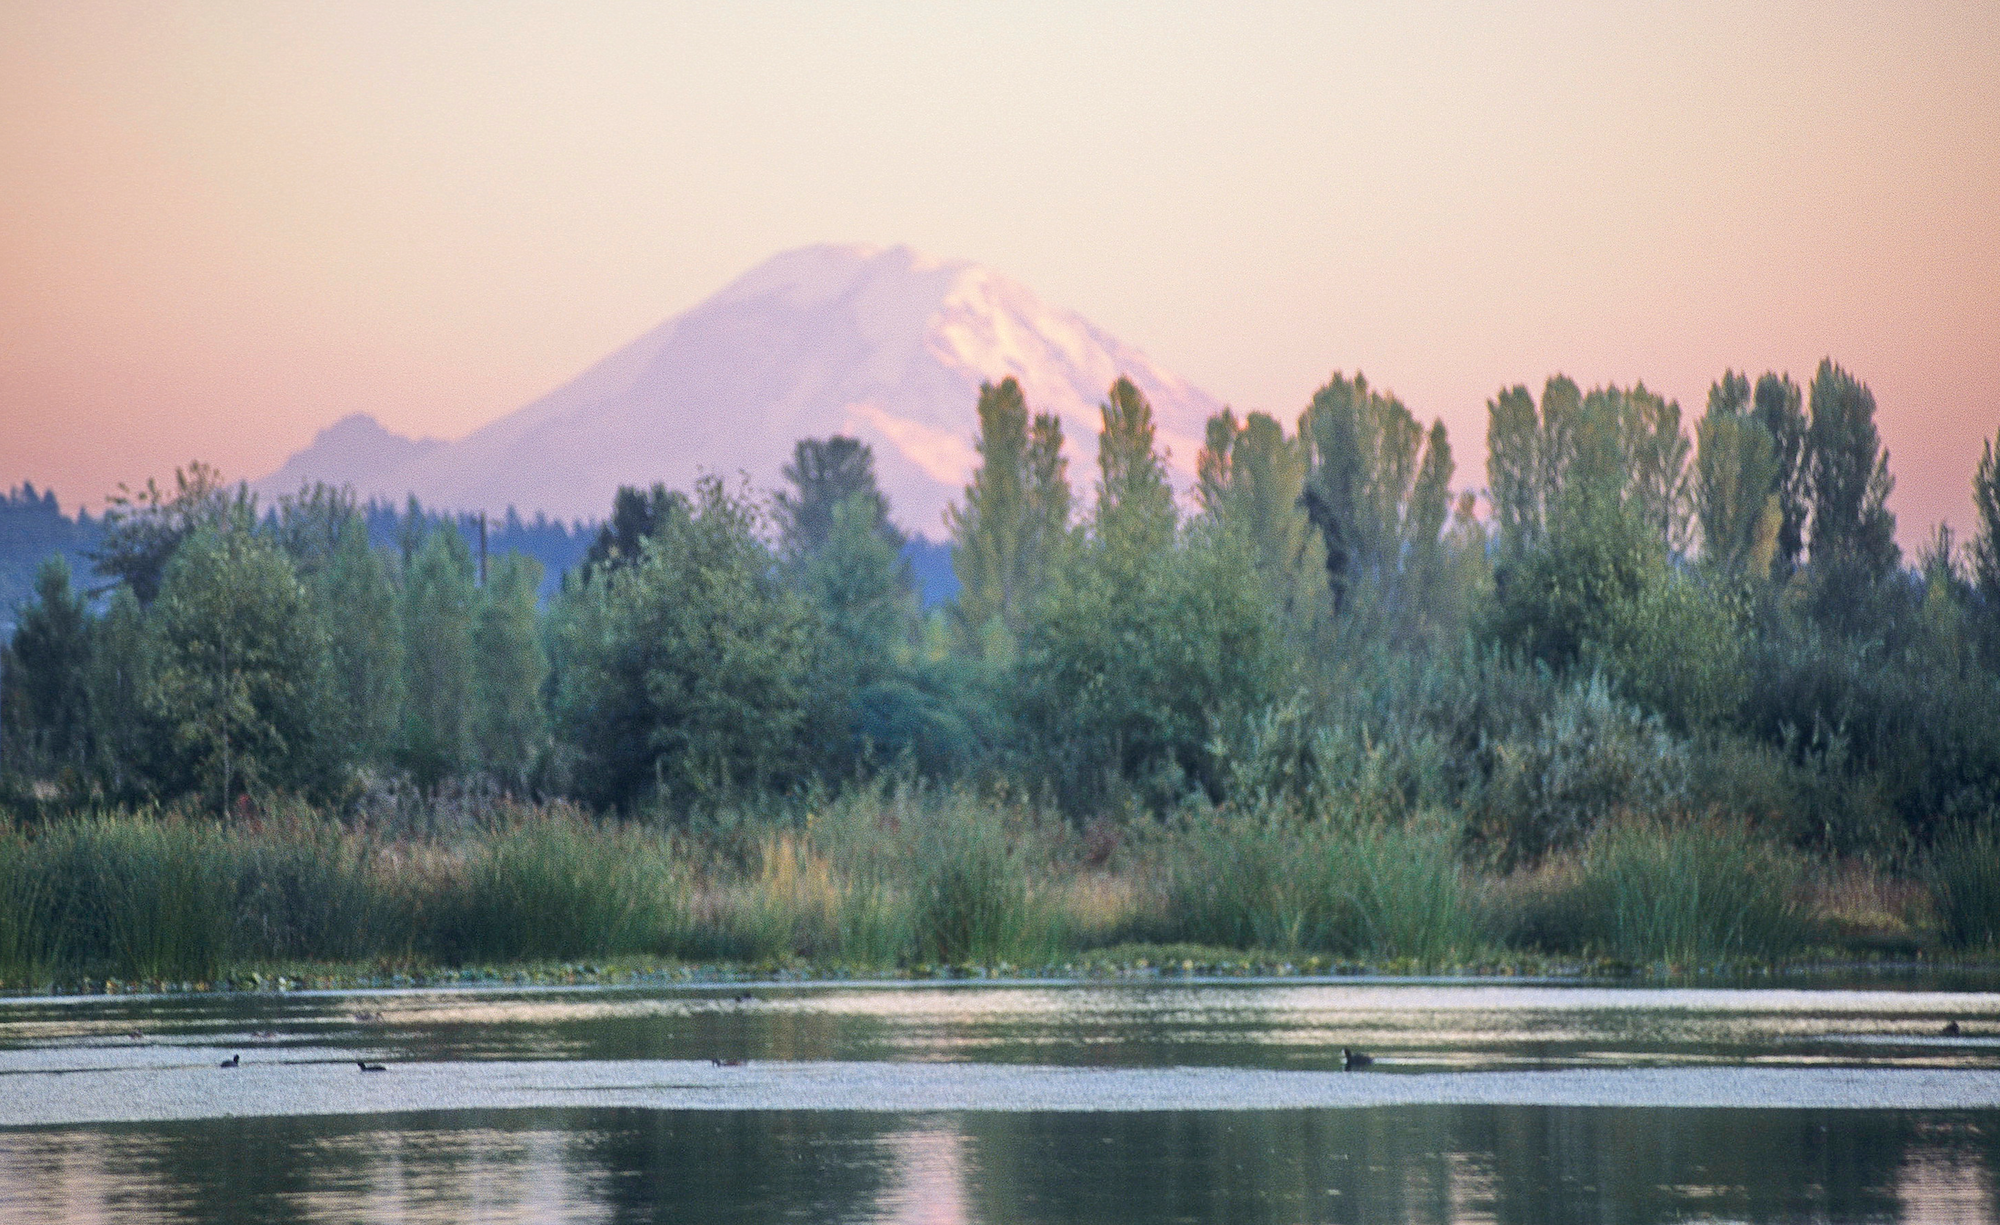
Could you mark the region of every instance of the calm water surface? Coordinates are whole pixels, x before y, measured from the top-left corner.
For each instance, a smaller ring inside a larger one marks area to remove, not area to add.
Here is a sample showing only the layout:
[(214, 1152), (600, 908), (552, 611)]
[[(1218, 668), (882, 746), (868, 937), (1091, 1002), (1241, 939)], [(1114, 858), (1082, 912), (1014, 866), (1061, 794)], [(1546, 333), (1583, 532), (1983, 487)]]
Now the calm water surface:
[[(1427, 1104), (1329, 1109), (1070, 1112), (646, 1109), (591, 1107), (322, 1114), (0, 1128), (0, 1221), (1197, 1221), (1999, 1221), (2000, 1110), (1668, 1108), (1637, 1100), (1595, 1107)], [(231, 1053), (249, 1065), (367, 1060), (396, 1064), (451, 1064), (477, 1079), (482, 1064), (580, 1060), (971, 1062), (1019, 1067), (1335, 1069), (1343, 1045), (1377, 1054), (1373, 1075), (1541, 1071), (1643, 1067), (2000, 1070), (2000, 996), (1977, 982), (1881, 983), (1773, 991), (1369, 980), (1337, 982), (899, 985), (463, 991), (0, 1001), (0, 1091), (28, 1109), (94, 1077), (149, 1074), (136, 1063), (198, 1078)]]

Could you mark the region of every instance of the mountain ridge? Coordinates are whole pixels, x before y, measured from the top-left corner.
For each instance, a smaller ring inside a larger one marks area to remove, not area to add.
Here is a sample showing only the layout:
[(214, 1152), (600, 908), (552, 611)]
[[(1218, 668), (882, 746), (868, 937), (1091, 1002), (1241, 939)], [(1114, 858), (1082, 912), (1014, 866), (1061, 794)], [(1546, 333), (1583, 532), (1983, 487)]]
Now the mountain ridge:
[(1032, 410), (1062, 417), (1073, 482), (1086, 497), (1095, 461), (1098, 404), (1119, 375), (1129, 376), (1148, 395), (1179, 487), (1189, 485), (1205, 420), (1221, 403), (1072, 311), (1048, 306), (1024, 286), (974, 262), (931, 259), (906, 247), (818, 245), (781, 253), (742, 274), (700, 303), (616, 348), (565, 384), (454, 441), (403, 438), (361, 412), (340, 419), (254, 487), (268, 494), (291, 492), (310, 480), (353, 485), (362, 497), (418, 497), (429, 505), (464, 510), (542, 512), (565, 518), (601, 518), (617, 485), (661, 483), (686, 489), (700, 473), (746, 474), (756, 488), (773, 489), (797, 439), (844, 433), (870, 443), (896, 518), (908, 529), (934, 534), (976, 465), (978, 385), (1016, 376)]

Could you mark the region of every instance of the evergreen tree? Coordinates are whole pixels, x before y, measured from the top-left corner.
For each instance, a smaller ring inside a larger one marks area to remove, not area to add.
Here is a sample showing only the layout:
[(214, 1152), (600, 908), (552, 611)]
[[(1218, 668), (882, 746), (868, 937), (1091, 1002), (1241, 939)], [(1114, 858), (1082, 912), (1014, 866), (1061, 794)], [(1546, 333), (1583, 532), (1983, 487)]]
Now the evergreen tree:
[(483, 769), (512, 786), (524, 788), (547, 734), (542, 692), (549, 668), (537, 618), (537, 594), (542, 575), (541, 562), (518, 553), (508, 553), (492, 564), (488, 582), (479, 592), (472, 644), (474, 705), (471, 731), (475, 758)]
[(162, 724), (179, 787), (199, 793), (225, 811), (236, 796), (274, 790), (314, 792), (328, 784), (333, 747), (323, 738), (325, 642), (292, 566), (283, 553), (255, 533), (201, 528), (183, 541), (169, 564), (148, 623), (152, 668), (146, 696), (149, 712)]
[(4, 664), (4, 696), (0, 696), (1, 733), (6, 737), (7, 765), (20, 768), (19, 754), (42, 767), (80, 769), (88, 763), (92, 748), (92, 720), (86, 683), (93, 626), (85, 598), (72, 590), (70, 566), (60, 554), (47, 559), (37, 571), (35, 600), (22, 609)]
[(614, 568), (636, 564), (641, 554), (643, 542), (670, 513), (685, 506), (685, 497), (677, 491), (670, 491), (663, 484), (656, 483), (646, 492), (632, 486), (621, 486), (615, 494), (611, 517), (599, 530), (582, 563), (587, 568)]
[(298, 576), (309, 584), (331, 564), (341, 547), (349, 524), (362, 522), (352, 487), (334, 487), (320, 481), (303, 486), (297, 494), (284, 495), (266, 519), (266, 526), (273, 539), (292, 561)]
[(904, 545), (904, 537), (888, 518), (888, 503), (877, 484), (871, 448), (844, 435), (826, 439), (806, 439), (796, 442), (793, 460), (782, 468), (782, 475), (792, 483), (797, 493), (778, 491), (773, 500), (783, 553), (792, 558), (807, 556), (823, 548), (832, 533), (835, 508), (857, 500), (874, 529), (897, 551)]
[(472, 722), (474, 687), (473, 623), (475, 594), (473, 557), (455, 526), (448, 523), (427, 534), (405, 571), (402, 598), (404, 709), (400, 758), (422, 786), (430, 787), (469, 768), (473, 761)]

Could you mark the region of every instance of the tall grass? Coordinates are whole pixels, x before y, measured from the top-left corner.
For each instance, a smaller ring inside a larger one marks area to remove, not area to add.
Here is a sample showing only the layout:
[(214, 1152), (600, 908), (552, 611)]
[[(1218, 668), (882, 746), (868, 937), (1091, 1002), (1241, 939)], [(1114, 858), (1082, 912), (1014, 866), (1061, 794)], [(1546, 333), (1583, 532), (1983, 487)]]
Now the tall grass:
[(1807, 865), (1802, 857), (1737, 825), (1714, 821), (1670, 823), (1623, 820), (1606, 824), (1593, 834), (1574, 865), (1572, 879), (1583, 930), (1600, 951), (1633, 963), (1665, 963), (1684, 966), (1746, 958), (1775, 958), (1798, 949), (1808, 937), (1808, 925), (1803, 896)]
[(2000, 837), (1990, 825), (1954, 831), (1939, 838), (1928, 857), (1924, 872), (1945, 944), (1957, 948), (1991, 947), (2000, 943)]
[[(1311, 811), (1278, 797), (1241, 809), (1196, 807), (1168, 821), (1100, 822), (1084, 832), (1022, 801), (962, 790), (881, 785), (689, 826), (602, 822), (565, 807), (505, 806), (428, 832), (348, 826), (301, 809), (237, 825), (150, 811), (101, 814), (0, 829), (0, 978), (11, 984), (102, 978), (197, 981), (252, 968), (302, 962), (417, 966), (637, 957), (758, 962), (804, 960), (872, 968), (980, 964), (1047, 965), (1097, 946), (1147, 941), (1445, 967), (1507, 947), (1680, 965), (1787, 955), (1807, 942), (1806, 859), (1733, 823), (1611, 820), (1532, 870), (1497, 879), (1467, 867), (1463, 819), (1416, 807), (1402, 814), (1329, 788)], [(1962, 947), (2000, 943), (2000, 840), (1989, 830), (1938, 844), (1927, 878), (1947, 940)]]
[(1474, 908), (1469, 903), (1456, 832), (1440, 820), (1420, 818), (1399, 826), (1379, 821), (1307, 820), (1283, 810), (1235, 816), (1212, 811), (1189, 816), (1160, 846), (1165, 937), (1227, 947), (1320, 952), (1439, 965), (1473, 952), (1482, 942)]
[(456, 880), (442, 892), (434, 919), (439, 950), (454, 960), (545, 960), (641, 953), (662, 954), (674, 949), (683, 934), (682, 877), (666, 840), (645, 828), (602, 825), (561, 809), (517, 816), (490, 836), (470, 843)]

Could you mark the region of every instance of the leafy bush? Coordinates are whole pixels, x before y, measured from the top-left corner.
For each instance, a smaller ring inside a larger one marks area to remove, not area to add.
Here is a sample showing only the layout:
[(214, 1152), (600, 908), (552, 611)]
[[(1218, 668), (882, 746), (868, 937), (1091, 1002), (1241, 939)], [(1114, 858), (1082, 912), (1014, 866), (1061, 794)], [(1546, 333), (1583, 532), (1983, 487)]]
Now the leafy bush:
[(1474, 825), (1503, 866), (1532, 863), (1547, 853), (1580, 844), (1599, 823), (1618, 811), (1657, 812), (1683, 807), (1688, 785), (1688, 761), (1684, 745), (1673, 738), (1660, 722), (1617, 698), (1602, 677), (1596, 676), (1564, 688), (1536, 728), (1493, 745), (1493, 771), (1476, 805)]

